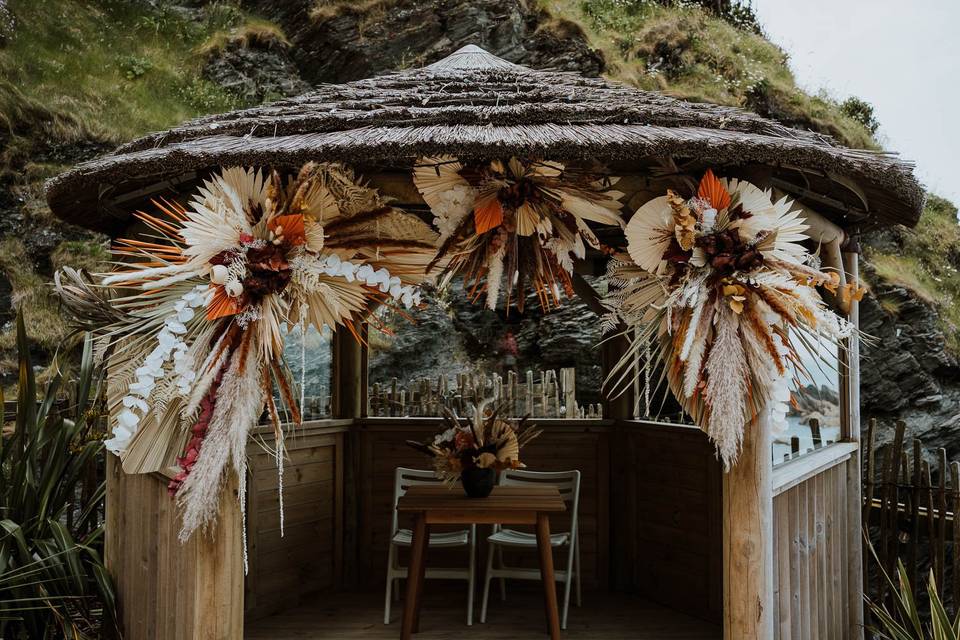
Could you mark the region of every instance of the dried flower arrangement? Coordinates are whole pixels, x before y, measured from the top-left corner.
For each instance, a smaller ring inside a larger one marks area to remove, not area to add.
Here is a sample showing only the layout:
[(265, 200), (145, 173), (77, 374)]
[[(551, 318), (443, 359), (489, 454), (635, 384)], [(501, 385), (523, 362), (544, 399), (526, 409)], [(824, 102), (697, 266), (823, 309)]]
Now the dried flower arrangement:
[(462, 421), (448, 409), (444, 408), (443, 423), (444, 428), (426, 443), (408, 440), (409, 445), (431, 457), (436, 475), (451, 485), (456, 482), (464, 471), (477, 468), (495, 471), (506, 469), (516, 469), (524, 467), (520, 459), (520, 449), (542, 433), (525, 417), (518, 421), (506, 418), (507, 410), (506, 405), (495, 405), (490, 399), (475, 405), (472, 418)]
[[(840, 347), (855, 328), (828, 308), (815, 288), (822, 287), (836, 294), (840, 281), (837, 273), (820, 270), (817, 258), (802, 246), (807, 226), (786, 197), (773, 203), (771, 195), (746, 181), (718, 179), (708, 170), (695, 193), (685, 198), (671, 191), (640, 206), (625, 229), (629, 256), (618, 256), (609, 267), (612, 290), (604, 302), (611, 312), (605, 320), (605, 330), (622, 327), (631, 344), (606, 381), (607, 389), (618, 393), (638, 375), (647, 374), (661, 362), (661, 375), (686, 412), (709, 434), (726, 469), (736, 462), (745, 428), (764, 412), (775, 430), (785, 427), (790, 391), (790, 368), (805, 376), (804, 361), (827, 365), (818, 346), (824, 340)], [(639, 371), (633, 366), (638, 357), (645, 357)], [(845, 291), (840, 297), (857, 296), (858, 291)]]
[(587, 244), (596, 249), (606, 250), (586, 222), (624, 226), (619, 214), (621, 193), (610, 189), (617, 179), (565, 167), (559, 163), (514, 158), (481, 162), (465, 162), (452, 157), (419, 158), (414, 171), (414, 182), (434, 215), (434, 222), (440, 234), (440, 243), (431, 267), (443, 261), (442, 271), (447, 280), (457, 274), (462, 275), (470, 295), (475, 300), (485, 293), (487, 308), (496, 309), (504, 280), (506, 284), (506, 307), (513, 300), (522, 312), (527, 286), (533, 287), (544, 310), (561, 303), (561, 289), (568, 296), (572, 295), (573, 258), (584, 258)]
[(244, 483), (247, 437), (266, 407), (276, 434), (278, 464), (283, 456), (282, 411), (299, 424), (300, 409), (293, 379), (283, 357), (283, 335), (292, 326), (344, 326), (354, 332), (375, 305), (389, 304), (411, 308), (420, 304), (418, 288), (437, 236), (423, 221), (387, 205), (377, 191), (362, 184), (341, 164), (308, 164), (286, 180), (276, 171), (233, 168), (220, 171), (204, 182), (187, 206), (159, 201), (157, 214), (136, 213), (147, 229), (136, 237), (118, 240), (113, 251), (118, 259), (115, 272), (95, 275), (96, 285), (71, 268), (57, 274), (57, 288), (80, 328), (94, 332), (99, 356), (109, 358), (114, 392), (110, 408), (115, 421), (107, 447), (122, 458), (125, 472), (158, 471), (177, 450), (180, 470), (170, 487), (183, 511), (182, 540), (214, 521), (224, 473), (230, 464)]

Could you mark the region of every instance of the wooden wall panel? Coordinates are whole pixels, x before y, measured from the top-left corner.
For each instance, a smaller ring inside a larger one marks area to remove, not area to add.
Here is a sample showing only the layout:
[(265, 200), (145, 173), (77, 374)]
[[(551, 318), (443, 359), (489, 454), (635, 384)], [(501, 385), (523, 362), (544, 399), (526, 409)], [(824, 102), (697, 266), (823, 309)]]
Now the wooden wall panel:
[(619, 424), (611, 438), (611, 511), (612, 583), (616, 588), (640, 593), (652, 600), (711, 621), (720, 622), (722, 611), (722, 553), (721, 468), (705, 435), (696, 428), (631, 421)]
[[(280, 536), (279, 481), (275, 462), (259, 443), (250, 444), (247, 521), (249, 573), (243, 577), (242, 517), (233, 480), (224, 495), (217, 527), (208, 535), (196, 533), (186, 545), (177, 539), (180, 524), (175, 502), (166, 493), (167, 478), (160, 474), (124, 475), (116, 458), (108, 455), (106, 563), (117, 584), (121, 622), (126, 640), (222, 640), (242, 637), (243, 619), (255, 619), (297, 604), (302, 596), (339, 586), (343, 568), (343, 444), (348, 425), (329, 421), (324, 424), (309, 424), (287, 439), (288, 459), (284, 474), (284, 537)], [(260, 436), (269, 448), (270, 435), (262, 432)]]
[(323, 423), (308, 424), (286, 439), (287, 459), (283, 477), (283, 535), (281, 535), (280, 480), (269, 435), (265, 434), (266, 451), (260, 444), (252, 444), (249, 450), (250, 460), (248, 511), (248, 546), (249, 570), (246, 579), (246, 618), (251, 621), (297, 604), (302, 596), (336, 588), (340, 585), (342, 573), (343, 509), (343, 461), (346, 426)]
[[(583, 583), (586, 588), (607, 587), (609, 562), (609, 521), (608, 426), (565, 425), (544, 422), (544, 433), (527, 447), (522, 456), (529, 469), (546, 471), (580, 469), (582, 476), (580, 513)], [(399, 421), (369, 420), (360, 426), (361, 471), (359, 480), (361, 504), (359, 526), (360, 547), (366, 551), (359, 558), (361, 582), (369, 586), (382, 584), (384, 578), (392, 508), (393, 476), (396, 467), (428, 468), (428, 459), (405, 444), (406, 439), (425, 440), (438, 429), (438, 421), (425, 419)], [(430, 566), (462, 566), (466, 560), (464, 550), (436, 551), (431, 552)], [(536, 562), (535, 554), (523, 554), (506, 560), (518, 566)], [(561, 517), (551, 524), (554, 531), (566, 530), (568, 525)], [(477, 532), (481, 541), (489, 532), (489, 528), (484, 526)], [(480, 566), (486, 561), (481, 548)]]
[(776, 495), (774, 499), (774, 637), (778, 640), (818, 640), (849, 637), (850, 621), (848, 572), (847, 467), (852, 461), (844, 460)]

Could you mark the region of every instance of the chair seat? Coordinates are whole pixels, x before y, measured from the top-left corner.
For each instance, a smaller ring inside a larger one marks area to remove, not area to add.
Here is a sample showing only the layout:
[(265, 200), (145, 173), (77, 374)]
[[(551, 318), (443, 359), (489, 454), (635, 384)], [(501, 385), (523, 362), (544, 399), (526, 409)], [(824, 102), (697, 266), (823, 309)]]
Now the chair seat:
[[(429, 539), (429, 546), (434, 547), (443, 547), (464, 546), (468, 544), (469, 540), (469, 530), (465, 529), (451, 532), (445, 532), (431, 533)], [(408, 529), (399, 529), (394, 535), (391, 543), (401, 546), (410, 546), (412, 543), (412, 531)]]
[[(510, 529), (503, 529), (488, 537), (489, 542), (507, 546), (530, 547), (537, 547), (537, 540), (534, 534), (522, 532)], [(553, 534), (550, 537), (551, 547), (557, 547), (569, 544), (570, 534), (568, 532)]]

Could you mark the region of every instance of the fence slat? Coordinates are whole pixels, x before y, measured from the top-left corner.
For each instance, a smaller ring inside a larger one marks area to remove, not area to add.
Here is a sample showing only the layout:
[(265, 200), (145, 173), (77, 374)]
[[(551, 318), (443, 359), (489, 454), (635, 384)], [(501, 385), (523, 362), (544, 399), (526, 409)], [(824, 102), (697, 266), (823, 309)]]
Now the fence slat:
[(945, 576), (946, 524), (947, 500), (946, 478), (948, 473), (946, 452), (945, 448), (938, 448), (939, 469), (937, 509), (938, 508), (935, 551), (937, 559), (936, 574), (937, 585), (943, 590)]

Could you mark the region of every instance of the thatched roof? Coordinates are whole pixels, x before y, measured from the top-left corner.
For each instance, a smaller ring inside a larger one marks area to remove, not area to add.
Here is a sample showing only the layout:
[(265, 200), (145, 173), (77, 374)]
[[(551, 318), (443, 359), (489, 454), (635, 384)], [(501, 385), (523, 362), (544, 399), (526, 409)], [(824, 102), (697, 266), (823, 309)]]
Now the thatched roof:
[(339, 85), (324, 85), (305, 95), (259, 107), (195, 119), (175, 129), (142, 137), (104, 156), (78, 165), (47, 183), (47, 198), (55, 214), (73, 223), (108, 231), (116, 228), (130, 206), (219, 166), (250, 165), (295, 166), (309, 160), (339, 160), (364, 166), (405, 167), (420, 155), (447, 154), (494, 157), (525, 155), (560, 161), (597, 159), (640, 174), (649, 170), (651, 158), (668, 158), (698, 166), (725, 167), (728, 174), (762, 168), (770, 183), (822, 210), (846, 226), (917, 222), (924, 194), (912, 173), (912, 165), (889, 154), (844, 148), (820, 134), (793, 129), (736, 108), (690, 103), (601, 79), (585, 78), (576, 74), (533, 70), (504, 61), (472, 45), (430, 66)]

